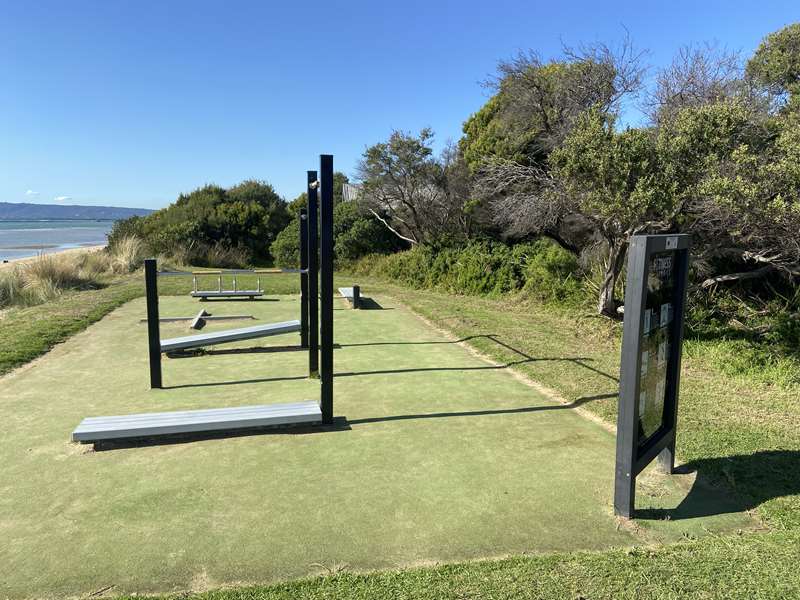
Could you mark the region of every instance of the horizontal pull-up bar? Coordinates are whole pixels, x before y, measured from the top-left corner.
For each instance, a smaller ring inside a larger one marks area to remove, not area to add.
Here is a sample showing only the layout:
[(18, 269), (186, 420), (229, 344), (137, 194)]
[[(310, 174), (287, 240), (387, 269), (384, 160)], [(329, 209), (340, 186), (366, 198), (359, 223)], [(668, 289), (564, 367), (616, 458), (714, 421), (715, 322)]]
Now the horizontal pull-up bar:
[(278, 274), (287, 273), (292, 274), (307, 273), (307, 269), (225, 269), (221, 270), (185, 271), (158, 271), (157, 276), (200, 276), (207, 275), (211, 276), (249, 274), (261, 275), (262, 274)]

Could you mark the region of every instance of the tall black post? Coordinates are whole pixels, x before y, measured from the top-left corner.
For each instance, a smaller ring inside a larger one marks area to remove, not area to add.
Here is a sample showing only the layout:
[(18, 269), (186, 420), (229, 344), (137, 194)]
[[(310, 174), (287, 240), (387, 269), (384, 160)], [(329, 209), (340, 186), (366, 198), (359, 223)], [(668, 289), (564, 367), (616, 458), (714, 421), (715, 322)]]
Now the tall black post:
[(317, 377), (319, 373), (319, 266), (318, 208), (318, 184), (316, 171), (307, 171), (307, 194), (308, 198), (307, 219), (308, 263), (308, 286), (309, 342), (309, 377)]
[(308, 301), (308, 274), (307, 270), (308, 266), (308, 253), (307, 210), (301, 208), (299, 219), (300, 274), (301, 302), (300, 312), (301, 332), (300, 330), (301, 347), (308, 348), (309, 344)]
[(323, 424), (333, 424), (333, 337), (334, 333), (333, 288), (333, 155), (320, 155), (320, 219), (321, 223), (320, 244), (321, 267), (320, 273), (321, 317), (320, 339), (321, 351), (320, 369), (321, 387), (320, 404)]
[(148, 334), (150, 381), (150, 389), (162, 388), (161, 355), (157, 280), (157, 262), (153, 258), (144, 260)]

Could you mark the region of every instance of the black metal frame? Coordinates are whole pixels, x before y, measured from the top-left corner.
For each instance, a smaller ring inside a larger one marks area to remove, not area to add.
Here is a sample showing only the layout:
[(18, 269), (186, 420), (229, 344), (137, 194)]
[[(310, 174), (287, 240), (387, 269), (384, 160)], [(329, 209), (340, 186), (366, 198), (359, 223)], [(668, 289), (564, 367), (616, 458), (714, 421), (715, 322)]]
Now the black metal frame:
[[(300, 258), (301, 294), (301, 346), (309, 349), (309, 376), (314, 378), (318, 374), (321, 381), (320, 404), (323, 424), (333, 424), (333, 194), (333, 155), (320, 155), (320, 181), (316, 171), (307, 171), (308, 191), (308, 208), (300, 210)], [(145, 272), (150, 380), (151, 389), (162, 388), (160, 328), (158, 301), (158, 273), (156, 259), (150, 258), (144, 261)], [(320, 225), (318, 234), (317, 201), (319, 188), (321, 198), (319, 216)]]
[(309, 372), (311, 377), (319, 377), (319, 252), (317, 171), (307, 171), (307, 196), (308, 200), (307, 213), (308, 267), (308, 299), (309, 327)]
[(158, 389), (163, 387), (162, 382), (161, 357), (160, 328), (157, 281), (158, 276), (156, 259), (151, 258), (144, 260), (146, 297), (148, 336), (150, 382), (151, 389)]
[[(674, 461), (683, 333), (688, 277), (690, 237), (684, 234), (675, 235), (661, 234), (632, 236), (628, 256), (620, 379), (619, 408), (618, 412), (614, 506), (615, 514), (629, 518), (634, 515), (636, 476), (657, 456), (662, 469), (671, 474), (674, 468)], [(639, 413), (640, 376), (644, 313), (647, 299), (649, 262), (652, 254), (673, 251), (676, 262), (671, 329), (671, 346), (667, 365), (663, 419), (660, 428), (640, 446)]]
[(320, 357), (320, 368), (321, 390), (320, 404), (323, 424), (333, 424), (333, 337), (334, 333), (333, 314), (333, 251), (334, 247), (333, 238), (333, 155), (320, 155), (320, 294), (321, 298)]
[(306, 223), (307, 219), (307, 210), (304, 208), (300, 210), (299, 219), (300, 268), (301, 306), (300, 316), (301, 328), (301, 347), (305, 348), (309, 348), (309, 321), (308, 284), (308, 256), (309, 252), (308, 245), (307, 227)]

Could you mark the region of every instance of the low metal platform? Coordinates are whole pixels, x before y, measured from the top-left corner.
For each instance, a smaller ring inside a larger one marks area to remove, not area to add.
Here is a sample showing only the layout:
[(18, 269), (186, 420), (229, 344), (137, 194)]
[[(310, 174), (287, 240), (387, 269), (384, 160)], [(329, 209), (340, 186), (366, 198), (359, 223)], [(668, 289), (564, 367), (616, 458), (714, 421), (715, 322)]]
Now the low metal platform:
[(340, 295), (347, 300), (351, 304), (354, 309), (360, 308), (360, 287), (356, 285), (352, 287), (344, 287), (338, 288)]
[(205, 333), (162, 340), (160, 344), (162, 352), (166, 352), (234, 342), (295, 332), (299, 332), (301, 328), (299, 319), (290, 321), (269, 324)]
[(200, 290), (191, 292), (191, 297), (204, 299), (209, 298), (217, 298), (221, 297), (226, 298), (232, 298), (243, 297), (252, 299), (256, 297), (260, 297), (264, 295), (264, 292), (260, 290), (225, 290), (221, 291), (215, 290), (209, 290), (205, 291)]
[(72, 433), (72, 441), (84, 443), (130, 438), (148, 438), (167, 435), (203, 433), (285, 425), (320, 423), (322, 418), (319, 405), (313, 401), (227, 408), (95, 417), (85, 418)]

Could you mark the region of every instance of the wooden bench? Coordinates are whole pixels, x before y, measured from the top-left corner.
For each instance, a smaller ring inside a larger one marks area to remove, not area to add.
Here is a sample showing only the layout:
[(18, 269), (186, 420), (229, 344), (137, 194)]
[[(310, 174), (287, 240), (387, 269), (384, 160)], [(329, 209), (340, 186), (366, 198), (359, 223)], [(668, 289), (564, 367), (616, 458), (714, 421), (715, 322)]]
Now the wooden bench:
[(193, 335), (163, 340), (160, 341), (161, 352), (166, 352), (234, 342), (295, 332), (299, 332), (301, 328), (299, 319), (290, 321), (248, 327)]
[(350, 287), (346, 287), (338, 288), (340, 295), (344, 298), (351, 304), (353, 309), (357, 309), (360, 308), (360, 287), (357, 285)]
[(319, 405), (314, 400), (294, 403), (183, 411), (95, 417), (85, 418), (72, 433), (72, 441), (85, 443), (128, 438), (148, 438), (167, 435), (202, 433), (287, 425), (320, 423), (322, 418)]

